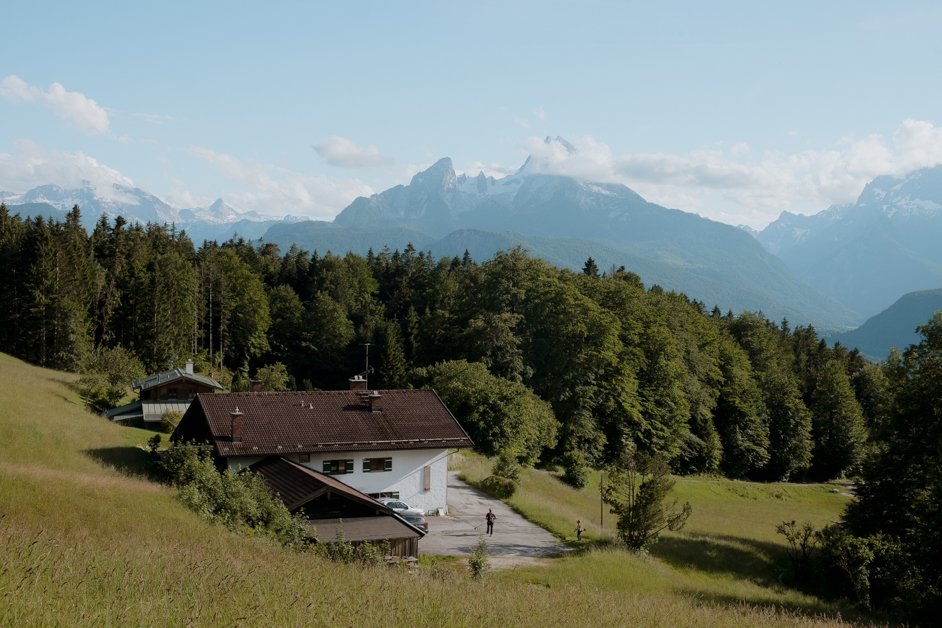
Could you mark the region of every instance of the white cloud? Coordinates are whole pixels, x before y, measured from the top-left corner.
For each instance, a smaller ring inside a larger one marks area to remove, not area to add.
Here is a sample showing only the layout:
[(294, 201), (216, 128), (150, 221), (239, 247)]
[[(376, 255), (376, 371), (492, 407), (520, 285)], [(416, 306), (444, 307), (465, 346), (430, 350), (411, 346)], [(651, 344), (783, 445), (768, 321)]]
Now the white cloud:
[(359, 180), (337, 180), (326, 177), (305, 175), (271, 165), (245, 161), (230, 155), (201, 147), (194, 147), (188, 152), (213, 166), (229, 179), (242, 185), (247, 189), (240, 193), (227, 194), (227, 199), (237, 206), (264, 214), (279, 215), (289, 213), (321, 219), (331, 219), (358, 196), (369, 196), (374, 190)]
[(133, 181), (116, 170), (81, 152), (73, 153), (46, 150), (31, 141), (21, 140), (16, 145), (19, 154), (0, 153), (0, 190), (21, 193), (39, 185), (54, 184), (64, 188), (74, 188), (90, 185), (94, 187), (100, 195), (111, 200), (118, 200), (121, 194), (112, 188), (116, 184), (133, 187)]
[(61, 84), (54, 82), (45, 90), (39, 87), (30, 85), (15, 75), (9, 75), (0, 81), (0, 97), (12, 102), (42, 103), (51, 109), (56, 115), (73, 123), (82, 131), (97, 134), (106, 134), (109, 127), (109, 117), (106, 111), (92, 99), (79, 92), (66, 90)]
[(330, 165), (347, 168), (368, 168), (389, 165), (392, 160), (381, 154), (378, 148), (374, 146), (359, 147), (349, 139), (337, 136), (331, 136), (321, 143), (313, 146), (314, 150)]
[(870, 180), (881, 175), (897, 175), (942, 163), (942, 128), (925, 121), (904, 120), (890, 139), (873, 134), (862, 139), (842, 138), (833, 148), (809, 150), (789, 154), (770, 152), (758, 155), (745, 144), (734, 144), (727, 150), (701, 150), (683, 154), (657, 153), (615, 154), (609, 146), (590, 137), (575, 138), (570, 145), (559, 139), (550, 141), (531, 137), (523, 146), (533, 158), (533, 169), (550, 173), (563, 174), (589, 180), (619, 182), (629, 186), (653, 202), (690, 211), (725, 222), (761, 227), (773, 220), (784, 210), (800, 213), (815, 213), (831, 205), (853, 202)]

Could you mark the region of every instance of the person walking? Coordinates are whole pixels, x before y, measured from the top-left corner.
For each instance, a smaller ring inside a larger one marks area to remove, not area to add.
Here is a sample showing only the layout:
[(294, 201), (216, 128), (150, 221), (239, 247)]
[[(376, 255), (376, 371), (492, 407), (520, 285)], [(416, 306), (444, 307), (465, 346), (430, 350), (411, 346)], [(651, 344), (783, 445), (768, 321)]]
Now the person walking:
[(577, 524), (575, 530), (578, 542), (581, 542), (582, 532), (583, 534), (583, 528), (581, 525), (581, 520), (577, 520)]
[(496, 519), (496, 515), (495, 515), (490, 508), (485, 518), (486, 520), (486, 534), (493, 536), (493, 526)]

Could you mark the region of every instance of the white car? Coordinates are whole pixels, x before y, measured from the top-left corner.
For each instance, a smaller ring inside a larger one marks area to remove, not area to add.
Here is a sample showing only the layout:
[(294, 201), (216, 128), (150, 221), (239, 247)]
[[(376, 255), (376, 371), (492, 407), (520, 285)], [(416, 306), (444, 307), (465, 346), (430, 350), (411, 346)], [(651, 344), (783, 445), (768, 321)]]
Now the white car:
[(414, 508), (405, 502), (401, 500), (393, 498), (383, 498), (376, 500), (388, 507), (398, 514), (405, 514), (424, 515), (424, 513), (421, 509)]

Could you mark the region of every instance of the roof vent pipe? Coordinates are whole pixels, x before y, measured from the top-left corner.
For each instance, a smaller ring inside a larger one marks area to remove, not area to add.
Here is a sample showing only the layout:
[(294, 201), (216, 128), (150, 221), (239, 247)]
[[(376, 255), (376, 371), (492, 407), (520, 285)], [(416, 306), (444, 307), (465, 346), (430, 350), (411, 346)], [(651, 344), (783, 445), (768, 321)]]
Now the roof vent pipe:
[(232, 442), (241, 442), (243, 434), (243, 414), (239, 409), (237, 405), (234, 411), (230, 411), (230, 434)]

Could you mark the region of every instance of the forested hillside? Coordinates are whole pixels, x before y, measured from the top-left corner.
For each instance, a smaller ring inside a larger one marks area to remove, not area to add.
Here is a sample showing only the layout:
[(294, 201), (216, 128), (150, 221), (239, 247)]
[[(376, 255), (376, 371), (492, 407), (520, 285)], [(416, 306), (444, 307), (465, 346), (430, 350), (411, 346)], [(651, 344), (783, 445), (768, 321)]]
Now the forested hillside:
[(602, 274), (590, 258), (582, 273), (561, 270), (514, 250), (481, 262), (465, 257), (436, 259), (412, 248), (341, 257), (234, 241), (195, 246), (185, 234), (166, 227), (100, 220), (90, 236), (82, 227), (78, 207), (62, 223), (39, 218), (25, 220), (0, 207), (0, 300), (0, 349), (40, 365), (73, 370), (87, 369), (106, 348), (122, 347), (139, 357), (150, 372), (197, 357), (197, 366), (238, 390), (264, 367), (285, 365), (288, 387), (332, 389), (345, 386), (347, 378), (364, 370), (364, 343), (370, 343), (371, 387), (436, 386), (483, 450), (513, 456), (524, 462), (559, 462), (577, 479), (581, 469), (613, 460), (626, 446), (664, 455), (679, 473), (719, 471), (729, 476), (763, 479), (832, 478), (855, 469), (868, 447), (868, 430), (881, 422), (888, 395), (885, 373), (853, 352), (827, 346), (811, 328), (771, 322), (754, 313), (735, 316), (655, 286), (646, 288), (628, 268)]

